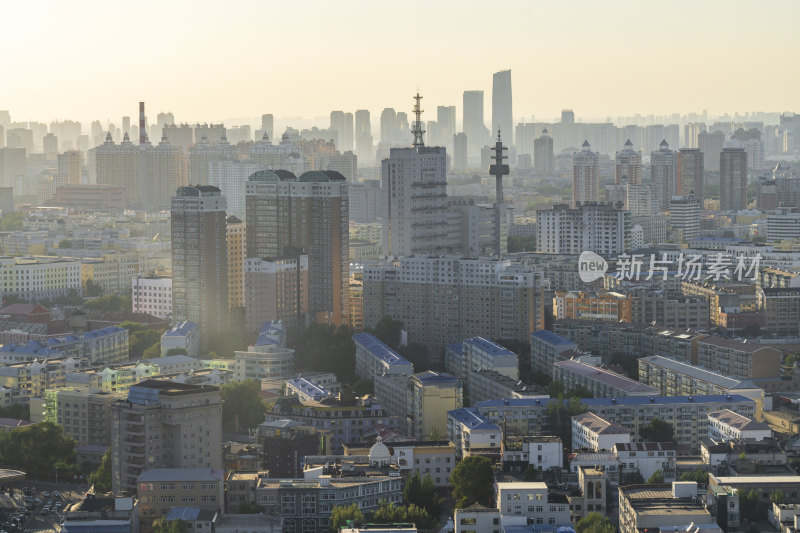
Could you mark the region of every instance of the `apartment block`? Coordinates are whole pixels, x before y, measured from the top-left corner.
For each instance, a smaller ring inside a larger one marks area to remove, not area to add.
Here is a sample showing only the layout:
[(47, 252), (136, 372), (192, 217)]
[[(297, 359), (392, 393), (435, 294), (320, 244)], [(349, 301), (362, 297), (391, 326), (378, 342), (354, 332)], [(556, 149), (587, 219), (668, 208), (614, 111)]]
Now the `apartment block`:
[(430, 371), (425, 371), (411, 376), (408, 380), (408, 408), (407, 412), (408, 422), (408, 430), (415, 438), (423, 440), (435, 433), (444, 434), (447, 427), (447, 413), (452, 410), (461, 409), (463, 402), (461, 380), (448, 374)]
[(495, 482), (495, 491), (497, 508), (504, 517), (523, 516), (533, 524), (555, 526), (571, 525), (569, 505), (566, 498), (563, 494), (549, 493), (545, 482), (526, 482), (516, 481), (514, 482)]
[(100, 391), (91, 393), (83, 391), (62, 389), (48, 391), (46, 398), (46, 406), (47, 420), (56, 423), (61, 426), (65, 434), (73, 438), (78, 446), (94, 445), (107, 447), (111, 445), (112, 433), (110, 408), (113, 403), (124, 399), (124, 395), (120, 393), (112, 393)]
[(721, 374), (744, 379), (777, 377), (781, 375), (781, 367), (783, 359), (782, 352), (772, 347), (751, 343), (718, 337), (708, 337), (698, 341), (698, 365)]
[(619, 462), (619, 475), (625, 486), (624, 480), (638, 473), (645, 481), (657, 471), (661, 471), (664, 477), (665, 482), (671, 482), (676, 480), (676, 470), (677, 448), (676, 444), (671, 442), (640, 442), (632, 443), (616, 443), (612, 449)]
[(355, 371), (358, 376), (367, 379), (371, 379), (377, 375), (397, 375), (410, 376), (413, 372), (413, 366), (410, 362), (374, 336), (368, 333), (358, 333), (352, 337), (356, 347), (355, 354)]
[(537, 251), (556, 254), (571, 254), (578, 255), (585, 251), (591, 251), (603, 256), (615, 256), (623, 252), (629, 247), (631, 222), (630, 223), (630, 212), (615, 208), (613, 205), (597, 202), (585, 202), (572, 209), (565, 204), (556, 204), (551, 210), (537, 210)]
[(652, 387), (611, 371), (572, 359), (556, 362), (553, 366), (552, 376), (555, 381), (559, 381), (563, 384), (566, 392), (576, 387), (584, 387), (593, 393), (594, 397), (611, 398), (619, 398), (633, 396), (653, 396), (658, 394), (658, 390)]
[(221, 418), (221, 401), (218, 387), (189, 385), (166, 381), (148, 380), (130, 387), (126, 400), (111, 405), (112, 433), (112, 486), (115, 494), (124, 491), (134, 491), (141, 473), (154, 468), (185, 469), (199, 468), (222, 469)]
[(135, 313), (146, 313), (155, 316), (159, 318), (170, 319), (172, 315), (172, 278), (168, 276), (159, 276), (154, 274), (152, 275), (132, 277), (132, 311)]
[(244, 260), (245, 308), (245, 323), (248, 331), (258, 331), (265, 322), (275, 320), (293, 323), (309, 312), (309, 269), (308, 256), (300, 255), (294, 258), (274, 259), (248, 258)]
[(708, 524), (715, 524), (715, 520), (706, 508), (702, 501), (697, 498), (697, 484), (693, 482), (673, 482), (671, 487), (667, 485), (632, 485), (619, 488), (619, 532), (624, 533), (637, 533), (651, 528), (655, 530), (670, 526), (693, 524), (697, 525)]
[(170, 349), (183, 349), (188, 357), (198, 357), (200, 349), (200, 341), (199, 328), (195, 323), (187, 321), (183, 321), (163, 333), (161, 339), (161, 355), (165, 357)]
[(136, 481), (136, 488), (143, 529), (148, 530), (154, 520), (167, 516), (171, 509), (192, 507), (224, 514), (225, 497), (223, 471), (209, 468), (152, 468), (141, 473)]
[(557, 362), (565, 359), (563, 353), (569, 351), (578, 351), (578, 344), (568, 338), (562, 336), (547, 330), (534, 331), (530, 334), (531, 354), (531, 370), (535, 372), (542, 372), (548, 375), (552, 373), (553, 365)]
[(454, 443), (459, 457), (466, 457), (474, 453), (479, 454), (499, 454), (501, 450), (503, 434), (498, 424), (489, 422), (474, 408), (462, 408), (447, 412), (447, 437), (450, 442)]
[(764, 438), (772, 438), (772, 432), (769, 426), (764, 423), (757, 422), (751, 418), (741, 415), (728, 409), (708, 413), (708, 437), (716, 441), (734, 441), (747, 440), (760, 441)]
[(590, 412), (573, 416), (571, 420), (572, 436), (572, 450), (579, 450), (587, 449), (595, 451), (610, 451), (616, 443), (631, 443), (631, 432), (624, 427)]

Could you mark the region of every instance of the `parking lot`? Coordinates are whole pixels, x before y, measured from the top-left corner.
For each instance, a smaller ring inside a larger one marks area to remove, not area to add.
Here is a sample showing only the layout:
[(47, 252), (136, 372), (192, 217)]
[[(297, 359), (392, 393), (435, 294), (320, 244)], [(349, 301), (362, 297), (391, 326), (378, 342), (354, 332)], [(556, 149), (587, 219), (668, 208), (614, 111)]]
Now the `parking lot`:
[(63, 518), (63, 511), (65, 507), (77, 501), (83, 497), (83, 491), (66, 487), (60, 491), (52, 487), (37, 486), (32, 482), (21, 481), (11, 485), (0, 487), (0, 533), (35, 533), (58, 532)]

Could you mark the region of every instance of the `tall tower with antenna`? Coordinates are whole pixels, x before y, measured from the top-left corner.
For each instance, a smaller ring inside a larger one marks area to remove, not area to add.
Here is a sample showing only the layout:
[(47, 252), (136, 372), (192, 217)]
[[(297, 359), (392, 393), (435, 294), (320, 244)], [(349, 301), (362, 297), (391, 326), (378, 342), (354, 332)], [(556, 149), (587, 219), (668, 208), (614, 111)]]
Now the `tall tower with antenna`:
[(498, 260), (502, 255), (502, 218), (505, 213), (505, 206), (503, 192), (502, 178), (510, 173), (508, 165), (503, 162), (508, 158), (504, 153), (507, 149), (503, 144), (501, 138), (501, 132), (498, 128), (497, 140), (492, 150), (494, 153), (494, 162), (489, 169), (489, 174), (496, 177), (496, 194), (495, 209), (496, 213), (495, 230), (495, 247)]
[(412, 132), (414, 137), (413, 144), (414, 147), (423, 147), (424, 143), (423, 136), (425, 132), (422, 126), (421, 115), (423, 111), (420, 104), (422, 97), (418, 91), (415, 97), (416, 103), (413, 110), (415, 116), (415, 120), (412, 128)]

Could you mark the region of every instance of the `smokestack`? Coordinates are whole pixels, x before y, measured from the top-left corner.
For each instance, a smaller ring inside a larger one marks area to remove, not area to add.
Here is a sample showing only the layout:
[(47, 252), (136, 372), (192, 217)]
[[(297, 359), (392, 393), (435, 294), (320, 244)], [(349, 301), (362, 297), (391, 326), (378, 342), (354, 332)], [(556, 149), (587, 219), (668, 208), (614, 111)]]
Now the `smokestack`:
[(145, 102), (139, 102), (139, 142), (141, 146), (146, 143), (145, 118)]

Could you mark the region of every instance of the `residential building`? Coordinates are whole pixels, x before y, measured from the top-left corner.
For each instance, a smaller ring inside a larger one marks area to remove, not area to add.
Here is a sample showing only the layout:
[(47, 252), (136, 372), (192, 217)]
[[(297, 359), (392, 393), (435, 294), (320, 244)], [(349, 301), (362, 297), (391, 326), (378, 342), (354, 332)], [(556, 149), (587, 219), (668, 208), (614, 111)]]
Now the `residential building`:
[(564, 453), (563, 444), (560, 438), (555, 436), (527, 436), (525, 437), (507, 437), (504, 441), (502, 460), (504, 471), (509, 471), (522, 473), (530, 466), (542, 471), (554, 469), (559, 471), (563, 469), (563, 459)]
[(485, 418), (479, 414), (476, 408), (462, 408), (447, 412), (447, 437), (456, 447), (458, 457), (466, 457), (473, 454), (490, 455), (499, 454), (501, 450), (503, 434), (498, 424), (487, 422)]
[(588, 202), (596, 202), (600, 200), (599, 191), (599, 153), (591, 151), (591, 147), (587, 139), (582, 145), (581, 151), (573, 154), (573, 207), (576, 208), (581, 204)]
[[(307, 255), (308, 273), (308, 309), (316, 321), (340, 325), (349, 323), (349, 202), (347, 181), (340, 173), (331, 170), (306, 172), (298, 178), (289, 172), (263, 170), (251, 175), (247, 183), (247, 258), (273, 262), (293, 260), (301, 264), (300, 253)], [(261, 299), (248, 288), (246, 300), (251, 303), (253, 297)]]
[(668, 483), (676, 480), (677, 447), (675, 443), (669, 442), (629, 442), (627, 443), (617, 443), (613, 445), (612, 449), (619, 462), (619, 474), (623, 485), (629, 484), (624, 481), (638, 474), (645, 480), (649, 479), (656, 471), (660, 471), (664, 477), (664, 481)]
[(553, 366), (553, 380), (561, 382), (564, 386), (565, 391), (569, 391), (576, 387), (582, 387), (592, 392), (595, 397), (602, 397), (619, 398), (633, 396), (653, 396), (659, 393), (657, 389), (611, 371), (573, 359), (556, 362)]
[(407, 412), (409, 433), (418, 439), (422, 440), (436, 434), (442, 435), (447, 427), (447, 412), (462, 408), (462, 385), (460, 380), (448, 374), (430, 371), (414, 374), (408, 378), (408, 401)]
[(610, 451), (616, 443), (629, 443), (631, 439), (631, 432), (624, 427), (591, 412), (573, 416), (571, 421), (572, 433), (572, 450), (578, 450), (587, 449), (595, 451)]
[(41, 300), (49, 300), (72, 294), (82, 295), (81, 264), (78, 260), (45, 258), (19, 257), (0, 257), (0, 275), (3, 298), (15, 297), (27, 302), (33, 302)]
[(686, 197), (693, 193), (699, 203), (703, 203), (705, 197), (704, 178), (704, 152), (697, 148), (681, 148), (677, 157), (677, 180), (675, 188), (668, 200), (674, 195)]
[(700, 233), (700, 212), (701, 206), (696, 200), (694, 195), (690, 193), (689, 197), (675, 196), (669, 201), (670, 219), (670, 226), (675, 230), (680, 230), (680, 240), (687, 241), (699, 237)]
[(445, 148), (417, 146), (412, 148), (394, 148), (390, 150), (390, 156), (382, 162), (382, 184), (381, 188), (383, 223), (381, 246), (383, 253), (390, 257), (441, 255), (447, 252), (447, 205), (446, 182), (447, 159)]
[(800, 492), (800, 475), (749, 475), (723, 476), (710, 473), (709, 478), (708, 489), (710, 491), (717, 487), (729, 487), (743, 494), (754, 490), (760, 497), (762, 502), (766, 503), (770, 501), (770, 495), (777, 490), (781, 491), (791, 499), (795, 499)]
[(147, 380), (131, 387), (128, 392), (127, 400), (114, 403), (111, 407), (112, 431), (112, 487), (115, 494), (133, 490), (142, 483), (139, 475), (148, 470), (165, 468), (172, 469), (191, 469), (200, 468), (216, 470), (222, 468), (221, 417), (221, 401), (218, 387), (181, 384), (165, 381)]
[(413, 364), (393, 350), (370, 333), (360, 333), (352, 336), (356, 347), (355, 354), (355, 370), (357, 375), (365, 379), (371, 379), (377, 375), (400, 375), (408, 377), (413, 374)]
[(531, 352), (531, 370), (535, 372), (541, 372), (550, 375), (553, 367), (555, 363), (566, 359), (563, 353), (569, 351), (578, 351), (578, 344), (569, 339), (546, 330), (540, 330), (538, 331), (533, 331), (530, 336)]
[(542, 132), (541, 136), (534, 139), (533, 144), (533, 164), (534, 172), (539, 175), (551, 175), (555, 169), (555, 160), (552, 136), (551, 138), (546, 127)]
[(245, 301), (245, 323), (248, 331), (257, 331), (266, 322), (275, 320), (291, 323), (299, 322), (310, 310), (309, 262), (307, 254), (294, 257), (272, 260), (253, 258), (244, 259)]
[(567, 499), (563, 494), (549, 493), (546, 482), (524, 482), (516, 481), (514, 482), (495, 482), (495, 494), (498, 509), (504, 517), (511, 516), (523, 516), (534, 525), (571, 525), (569, 505)]
[(631, 322), (631, 301), (626, 295), (615, 292), (605, 292), (601, 293), (578, 291), (571, 291), (567, 292), (555, 291), (553, 301), (553, 315), (555, 319), (562, 319), (607, 320), (615, 322)]
[(247, 351), (234, 351), (235, 368), (238, 380), (254, 379), (259, 381), (263, 380), (284, 379), (294, 375), (295, 350), (286, 347), (285, 334), (286, 336), (285, 325), (278, 320), (264, 323), (260, 333), (254, 344), (248, 347)]
[(607, 513), (607, 489), (609, 472), (603, 470), (598, 467), (577, 466), (578, 493), (572, 491), (567, 494), (571, 516), (572, 523), (575, 524), (592, 512), (603, 514)]
[(402, 258), (391, 265), (364, 268), (364, 327), (373, 327), (383, 317), (388, 316), (403, 322), (409, 337), (438, 351), (447, 344), (475, 336), (493, 338), (527, 340), (530, 332), (544, 328), (544, 303), (543, 292), (546, 285), (541, 272), (509, 260), (479, 260), (450, 257), (426, 258), (427, 257)]
[(469, 145), (469, 154), (473, 154), (483, 146), (490, 137), (484, 121), (484, 92), (477, 90), (469, 90), (463, 92), (463, 130), (467, 137)]
[(151, 468), (141, 473), (136, 480), (136, 487), (139, 506), (139, 512), (144, 528), (148, 528), (155, 519), (166, 517), (173, 508), (195, 507), (206, 511), (217, 511), (223, 515), (225, 511), (224, 473), (221, 469), (203, 468)]
[(132, 301), (132, 312), (137, 313), (145, 313), (150, 314), (159, 318), (170, 319), (172, 315), (172, 276), (148, 275), (142, 275), (132, 278), (132, 289), (131, 293)]
[(760, 328), (766, 332), (771, 333), (779, 337), (790, 336), (798, 336), (800, 332), (800, 287), (757, 287), (758, 305), (760, 312), (764, 317), (764, 325)]
[(200, 333), (197, 324), (189, 321), (183, 321), (163, 333), (161, 337), (161, 355), (165, 357), (170, 349), (182, 349), (190, 357), (198, 357), (200, 354)]
[(670, 200), (676, 193), (678, 161), (678, 155), (674, 150), (670, 149), (666, 140), (662, 140), (659, 146), (659, 150), (651, 152), (650, 160), (651, 162), (651, 182), (653, 186), (654, 194), (655, 198), (653, 203), (657, 206), (657, 210), (663, 212), (669, 210), (669, 204)]
[(764, 423), (757, 422), (751, 418), (741, 415), (728, 409), (708, 413), (708, 437), (716, 441), (747, 440), (759, 441), (764, 439), (772, 437), (772, 432), (769, 426)]
[(239, 308), (245, 306), (245, 275), (244, 262), (246, 258), (246, 227), (245, 222), (234, 216), (229, 216), (226, 221), (227, 241), (228, 275), (228, 286), (229, 308)]
[(127, 361), (129, 354), (129, 337), (127, 329), (115, 326), (110, 326), (76, 335), (64, 335), (37, 340), (32, 340), (25, 343), (8, 343), (0, 347), (0, 363), (10, 363), (32, 361), (36, 359), (51, 358), (59, 356), (70, 357), (84, 357), (92, 364), (106, 364)]
[(585, 251), (592, 251), (603, 256), (615, 256), (625, 251), (628, 247), (630, 228), (630, 213), (616, 208), (609, 204), (598, 202), (583, 203), (572, 209), (565, 204), (557, 204), (550, 210), (537, 210), (537, 251), (552, 254), (571, 254), (578, 255)]
[(173, 321), (191, 321), (199, 325), (201, 337), (201, 345), (206, 346), (209, 336), (227, 331), (228, 325), (228, 273), (226, 211), (226, 201), (217, 187), (204, 185), (179, 187), (171, 202), (171, 232), (173, 287)]
[(686, 524), (712, 524), (716, 522), (697, 495), (697, 482), (673, 482), (671, 487), (667, 485), (631, 485), (619, 488), (619, 532), (624, 533), (637, 533), (651, 528), (655, 529)]
[(65, 434), (73, 438), (77, 446), (88, 446), (93, 445), (107, 447), (112, 444), (111, 404), (121, 400), (125, 397), (120, 393), (111, 393), (102, 391), (90, 392), (62, 389), (49, 391), (46, 398), (47, 420), (58, 424), (63, 430)]
[(717, 130), (712, 132), (706, 131), (701, 131), (697, 137), (698, 149), (703, 153), (706, 164), (706, 168), (711, 171), (720, 171), (720, 157), (721, 153), (724, 148), (725, 138), (725, 134), (721, 131)]
[(492, 103), (492, 136), (496, 132), (504, 136), (508, 145), (513, 145), (513, 127), (512, 98), (511, 70), (500, 70), (493, 74)]
[(746, 209), (748, 204), (747, 189), (747, 153), (744, 148), (722, 148), (720, 156), (720, 211), (735, 211)]
[(616, 152), (615, 161), (615, 183), (619, 184), (624, 183), (628, 183), (634, 185), (642, 185), (642, 153), (633, 149), (633, 143), (628, 139), (625, 143), (622, 150)]
[[(275, 420), (259, 424), (256, 438), (258, 442), (266, 452), (261, 455), (263, 467), (269, 471), (271, 477), (282, 478), (295, 478), (302, 477), (306, 456), (317, 455), (325, 450), (324, 437), (312, 426), (306, 425), (301, 422), (286, 420)], [(242, 498), (249, 497), (253, 493), (249, 491)], [(229, 503), (232, 496), (229, 494)]]
[(726, 375), (738, 378), (764, 378), (781, 376), (782, 352), (772, 347), (719, 337), (706, 337), (698, 342), (698, 357), (697, 364), (702, 367)]
[(462, 509), (456, 508), (454, 512), (454, 533), (477, 533), (479, 532), (496, 533), (501, 533), (501, 511), (497, 508), (488, 508), (476, 503)]

